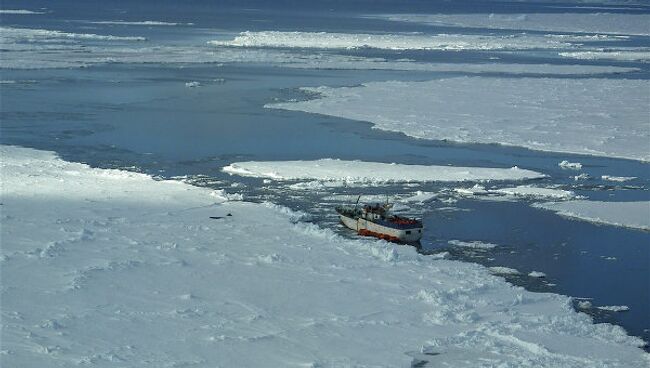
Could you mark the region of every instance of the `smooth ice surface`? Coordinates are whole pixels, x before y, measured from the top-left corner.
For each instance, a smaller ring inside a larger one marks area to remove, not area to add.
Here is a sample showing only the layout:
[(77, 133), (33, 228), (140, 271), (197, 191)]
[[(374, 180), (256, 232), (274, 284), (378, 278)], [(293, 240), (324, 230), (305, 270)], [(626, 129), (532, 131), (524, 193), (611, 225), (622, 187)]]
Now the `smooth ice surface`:
[(352, 161), (333, 159), (322, 159), (313, 161), (259, 161), (237, 162), (223, 168), (223, 172), (244, 176), (268, 178), (276, 180), (301, 180), (308, 179), (313, 180), (359, 182), (375, 183), (396, 182), (447, 182), (470, 181), (513, 180), (524, 180), (544, 177), (544, 175), (533, 171), (513, 167), (508, 169), (498, 168), (439, 166), (392, 164), (374, 162)]
[(650, 201), (624, 202), (609, 202), (582, 200), (577, 201), (559, 202), (554, 202), (535, 204), (534, 206), (554, 211), (563, 216), (599, 223), (642, 229), (650, 230)]
[(648, 90), (650, 86), (648, 80), (614, 79), (500, 78), (482, 77), (460, 77), (422, 82), (401, 82), (397, 81), (367, 83), (360, 86), (333, 88), (329, 87), (305, 88), (309, 92), (320, 94), (320, 98), (306, 101), (270, 104), (266, 107), (309, 112), (371, 122), (379, 129), (402, 132), (412, 137), (478, 143), (498, 143), (540, 150), (618, 157), (650, 161), (648, 118)]
[(585, 41), (581, 38), (576, 39), (569, 37), (564, 38), (542, 35), (530, 35), (524, 34), (505, 36), (457, 34), (439, 34), (435, 35), (413, 34), (361, 34), (317, 32), (292, 32), (270, 31), (255, 32), (247, 31), (241, 33), (232, 40), (215, 40), (208, 43), (218, 46), (250, 47), (299, 48), (334, 49), (347, 49), (370, 48), (394, 50), (514, 50), (568, 48), (572, 46), (571, 41)]
[(402, 22), (412, 22), (440, 26), (447, 26), (475, 28), (503, 29), (525, 31), (544, 31), (631, 35), (650, 35), (650, 14), (629, 14), (598, 12), (588, 13), (566, 13), (520, 13), (498, 14), (494, 13), (488, 14), (401, 14), (373, 16), (379, 18)]
[(479, 366), (489, 360), (491, 367), (647, 367), (648, 355), (638, 348), (642, 340), (626, 335), (622, 328), (607, 324), (593, 324), (587, 315), (574, 312), (568, 297), (553, 294), (531, 293), (491, 276), (485, 267), (418, 255), (413, 248), (378, 241), (345, 239), (312, 224), (298, 223), (295, 214), (280, 206), (226, 201), (218, 192), (122, 171), (93, 169), (81, 164), (64, 162), (48, 152), (2, 146), (2, 190), (2, 365), (11, 367), (80, 366), (168, 367), (177, 366), (297, 367), (302, 366), (408, 366), (419, 351), (433, 363), (444, 362), (454, 366)]

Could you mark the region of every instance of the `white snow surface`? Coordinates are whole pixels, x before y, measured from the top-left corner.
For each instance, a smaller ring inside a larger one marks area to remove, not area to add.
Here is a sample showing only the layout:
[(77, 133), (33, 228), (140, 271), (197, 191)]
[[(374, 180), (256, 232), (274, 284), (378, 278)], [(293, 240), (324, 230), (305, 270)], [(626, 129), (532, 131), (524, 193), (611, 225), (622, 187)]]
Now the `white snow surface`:
[(649, 82), (644, 80), (608, 79), (504, 78), (482, 77), (460, 77), (422, 82), (408, 82), (396, 81), (367, 83), (360, 86), (335, 88), (329, 87), (304, 88), (303, 90), (319, 94), (320, 98), (304, 101), (267, 104), (266, 107), (315, 113), (374, 123), (376, 128), (404, 133), (412, 137), (472, 143), (495, 143), (525, 147), (538, 150), (607, 156), (650, 161), (650, 151), (646, 148), (650, 137), (647, 112)]
[(413, 248), (370, 240), (348, 240), (308, 223), (292, 223), (292, 212), (276, 205), (226, 201), (218, 192), (175, 181), (157, 181), (142, 174), (90, 168), (86, 165), (61, 161), (53, 153), (15, 147), (1, 146), (2, 210), (2, 364), (9, 367), (79, 366), (162, 367), (190, 366), (271, 367), (409, 366), (412, 352), (429, 351), (441, 354), (429, 358), (459, 366), (488, 364), (503, 367), (646, 367), (649, 361), (639, 338), (628, 336), (622, 328), (607, 324), (593, 324), (589, 316), (572, 311), (570, 298), (554, 294), (531, 293), (490, 275), (482, 266), (420, 256)]
[(598, 12), (590, 12), (588, 13), (547, 13), (469, 14), (403, 14), (375, 15), (370, 17), (402, 22), (412, 22), (440, 26), (448, 26), (474, 28), (503, 29), (522, 31), (544, 31), (628, 35), (650, 35), (650, 14), (633, 14)]
[(233, 163), (223, 168), (224, 172), (235, 175), (266, 178), (277, 180), (309, 180), (338, 181), (362, 183), (417, 182), (442, 182), (522, 180), (540, 178), (545, 176), (537, 172), (514, 167), (506, 169), (502, 168), (489, 168), (424, 165), (407, 165), (403, 164), (356, 161), (350, 161), (335, 159), (321, 159), (312, 161), (254, 161)]
[(578, 201), (558, 202), (551, 202), (535, 204), (533, 206), (554, 211), (560, 215), (592, 222), (620, 226), (639, 229), (650, 230), (650, 201), (622, 202), (608, 202), (584, 200), (576, 200)]
[(503, 36), (460, 34), (438, 34), (434, 35), (416, 34), (369, 34), (314, 32), (298, 32), (264, 31), (258, 32), (246, 31), (229, 40), (213, 40), (208, 43), (217, 46), (247, 47), (342, 49), (372, 48), (392, 50), (513, 50), (570, 48), (574, 46), (571, 42), (581, 42), (585, 41), (584, 37), (577, 37), (569, 36), (561, 38), (550, 35), (540, 35), (520, 34)]

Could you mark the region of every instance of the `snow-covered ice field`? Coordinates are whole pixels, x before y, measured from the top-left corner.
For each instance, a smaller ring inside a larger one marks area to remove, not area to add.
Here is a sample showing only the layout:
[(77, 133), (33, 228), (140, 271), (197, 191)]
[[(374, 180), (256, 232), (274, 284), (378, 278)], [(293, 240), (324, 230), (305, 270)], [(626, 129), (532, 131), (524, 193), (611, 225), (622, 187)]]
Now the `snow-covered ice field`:
[(105, 366), (160, 367), (183, 366), (403, 366), (427, 360), (456, 367), (496, 366), (509, 367), (647, 367), (648, 355), (637, 348), (642, 342), (616, 326), (592, 323), (587, 315), (574, 312), (567, 297), (552, 294), (532, 293), (511, 285), (477, 265), (435, 259), (417, 254), (413, 248), (392, 245), (379, 241), (346, 239), (307, 223), (296, 222), (290, 211), (273, 205), (228, 201), (218, 192), (171, 181), (156, 181), (145, 175), (113, 170), (92, 169), (85, 165), (63, 161), (50, 152), (2, 146), (2, 361), (6, 366)]

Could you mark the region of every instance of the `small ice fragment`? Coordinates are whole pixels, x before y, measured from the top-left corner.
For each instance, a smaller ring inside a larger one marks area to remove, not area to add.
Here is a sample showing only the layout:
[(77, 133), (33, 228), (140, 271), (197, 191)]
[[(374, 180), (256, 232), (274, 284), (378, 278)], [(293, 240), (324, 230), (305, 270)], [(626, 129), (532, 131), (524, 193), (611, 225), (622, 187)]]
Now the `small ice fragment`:
[(485, 187), (478, 184), (477, 184), (470, 188), (455, 188), (454, 191), (462, 195), (475, 195), (486, 194), (487, 192), (485, 189)]
[(579, 309), (583, 309), (584, 310), (589, 309), (592, 307), (592, 303), (591, 302), (587, 300), (582, 300), (584, 301), (579, 301), (578, 304), (577, 303)]
[(200, 82), (194, 81), (190, 81), (192, 82), (186, 82), (185, 85), (186, 87), (191, 88), (199, 87), (201, 86)]
[(533, 271), (529, 273), (528, 276), (536, 278), (545, 278), (546, 276), (546, 274), (542, 272), (538, 271)]
[(603, 175), (602, 174), (601, 179), (607, 181), (620, 182), (624, 182), (632, 180), (638, 178), (636, 177), (629, 177), (617, 176)]
[(431, 254), (431, 258), (436, 259), (447, 259), (449, 256), (449, 252), (441, 252), (439, 253)]
[(491, 243), (486, 243), (479, 241), (469, 241), (452, 240), (448, 241), (449, 244), (455, 246), (475, 249), (479, 249), (483, 250), (492, 249), (496, 247), (496, 245)]
[(582, 169), (582, 164), (577, 162), (573, 163), (566, 160), (563, 160), (557, 165), (564, 169), (569, 169), (578, 170)]
[(577, 175), (572, 178), (576, 181), (582, 180), (586, 180), (590, 178), (590, 176), (588, 174), (584, 173)]
[(630, 308), (627, 306), (623, 305), (621, 306), (601, 306), (597, 307), (597, 309), (607, 311), (618, 312), (629, 311)]
[(495, 266), (493, 267), (489, 267), (489, 271), (494, 274), (501, 275), (519, 275), (520, 273), (518, 270), (511, 268), (499, 266)]

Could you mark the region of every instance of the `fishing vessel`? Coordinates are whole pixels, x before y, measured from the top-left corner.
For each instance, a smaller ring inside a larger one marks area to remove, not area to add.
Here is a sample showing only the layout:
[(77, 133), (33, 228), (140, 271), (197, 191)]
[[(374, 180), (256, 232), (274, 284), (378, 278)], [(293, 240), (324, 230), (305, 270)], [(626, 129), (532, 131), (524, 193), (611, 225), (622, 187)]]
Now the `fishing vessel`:
[(353, 206), (337, 206), (336, 210), (339, 215), (341, 222), (347, 227), (364, 236), (372, 236), (390, 241), (404, 243), (413, 243), (417, 242), (421, 239), (423, 231), (423, 223), (419, 220), (390, 214), (391, 205), (387, 203), (383, 205), (377, 204), (359, 207), (357, 199), (357, 205)]

